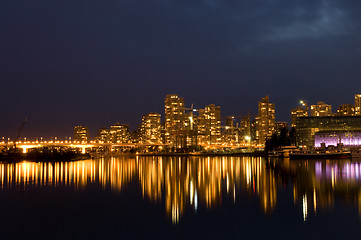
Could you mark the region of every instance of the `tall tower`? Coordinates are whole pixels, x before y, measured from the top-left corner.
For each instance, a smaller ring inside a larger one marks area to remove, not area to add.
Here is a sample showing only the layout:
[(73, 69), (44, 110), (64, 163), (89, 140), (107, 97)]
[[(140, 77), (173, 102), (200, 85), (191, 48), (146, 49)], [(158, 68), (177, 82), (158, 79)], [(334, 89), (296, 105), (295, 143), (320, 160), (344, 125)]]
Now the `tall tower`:
[(149, 113), (145, 115), (144, 115), (142, 119), (141, 132), (141, 139), (142, 143), (144, 143), (157, 144), (162, 143), (161, 134), (162, 127), (161, 124), (161, 115), (158, 113)]
[(355, 115), (357, 116), (361, 115), (361, 94), (355, 94)]
[(211, 105), (207, 105), (204, 109), (200, 109), (199, 112), (199, 117), (197, 122), (198, 130), (198, 134), (199, 142), (202, 144), (215, 144), (220, 142), (221, 140), (221, 119), (220, 106), (216, 106), (213, 104), (209, 104)]
[(184, 99), (180, 97), (177, 95), (167, 95), (165, 99), (165, 140), (167, 144), (169, 144), (178, 145), (177, 136), (179, 136), (180, 131), (184, 130), (183, 129), (184, 124), (185, 110)]
[(258, 107), (259, 127), (258, 125), (259, 133), (259, 144), (265, 144), (266, 139), (272, 135), (274, 133), (275, 129), (275, 106), (274, 104), (269, 102), (269, 98), (270, 97), (266, 96), (265, 97), (261, 99), (258, 103)]

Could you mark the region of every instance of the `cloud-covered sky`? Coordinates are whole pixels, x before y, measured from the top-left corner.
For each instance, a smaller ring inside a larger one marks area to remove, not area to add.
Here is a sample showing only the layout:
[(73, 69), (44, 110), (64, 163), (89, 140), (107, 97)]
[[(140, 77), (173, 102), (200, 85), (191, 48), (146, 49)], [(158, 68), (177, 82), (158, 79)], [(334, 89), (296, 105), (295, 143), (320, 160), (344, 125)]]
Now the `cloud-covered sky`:
[(361, 92), (361, 1), (351, 0), (225, 0), (113, 0), (105, 1), (87, 0), (4, 1), (0, 8), (0, 55), (1, 103), (0, 136), (13, 136), (25, 115), (29, 118), (24, 134), (28, 136), (71, 136), (73, 126), (79, 124), (88, 125), (93, 137), (98, 127), (107, 126), (116, 122), (129, 123), (133, 129), (140, 123), (141, 116), (149, 112), (164, 112), (164, 98), (166, 94), (176, 93), (184, 97), (187, 105), (201, 107), (213, 103), (221, 106), (222, 115), (257, 113), (257, 101), (267, 94), (276, 105), (276, 120), (290, 120), (290, 108), (296, 107), (300, 99), (305, 99), (311, 104), (321, 101), (332, 104), (334, 112), (340, 104), (353, 103), (353, 94)]

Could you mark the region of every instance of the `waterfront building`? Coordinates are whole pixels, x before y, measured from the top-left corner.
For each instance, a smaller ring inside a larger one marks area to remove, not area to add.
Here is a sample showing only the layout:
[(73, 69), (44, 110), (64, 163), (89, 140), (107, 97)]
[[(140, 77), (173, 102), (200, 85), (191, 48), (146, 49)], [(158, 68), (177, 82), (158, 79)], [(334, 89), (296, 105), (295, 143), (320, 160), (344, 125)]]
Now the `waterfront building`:
[(354, 116), (355, 114), (355, 106), (351, 104), (343, 104), (338, 107), (336, 115), (339, 116)]
[(331, 145), (333, 146), (337, 146), (340, 144), (347, 147), (357, 147), (361, 146), (361, 131), (320, 131), (315, 134), (315, 142), (314, 146), (317, 147), (321, 147), (323, 143), (327, 147)]
[(142, 143), (151, 144), (161, 144), (162, 142), (161, 132), (162, 132), (161, 118), (161, 114), (157, 113), (149, 113), (145, 115), (144, 115), (142, 119), (142, 123), (140, 129), (140, 140)]
[(311, 148), (315, 146), (315, 135), (320, 132), (325, 136), (325, 134), (339, 134), (357, 132), (361, 131), (361, 116), (327, 116), (323, 117), (301, 117), (297, 119), (296, 137), (297, 145), (306, 147)]
[(258, 144), (259, 143), (260, 135), (260, 118), (261, 117), (257, 116), (253, 119), (251, 126), (250, 133), (251, 131), (251, 138), (253, 142)]
[(109, 129), (104, 127), (98, 129), (98, 133), (95, 139), (97, 142), (106, 143), (109, 141)]
[(74, 141), (75, 141), (79, 142), (84, 143), (88, 142), (89, 136), (89, 132), (87, 127), (81, 126), (75, 126), (74, 129)]
[(296, 127), (296, 124), (297, 118), (301, 117), (305, 117), (308, 116), (308, 112), (307, 107), (304, 107), (300, 106), (291, 110), (291, 127)]
[(198, 140), (201, 145), (209, 145), (216, 144), (221, 142), (221, 119), (220, 106), (217, 106), (213, 104), (209, 104), (211, 105), (207, 105), (204, 109), (200, 109), (199, 111), (199, 115), (197, 120), (198, 132)]
[(267, 138), (272, 136), (271, 135), (274, 133), (275, 129), (275, 107), (274, 103), (270, 103), (269, 101), (269, 97), (265, 95), (265, 97), (261, 99), (258, 103), (258, 116), (259, 120), (258, 133), (258, 143), (261, 144), (265, 144)]
[(198, 145), (198, 140), (197, 127), (196, 123), (197, 121), (197, 117), (193, 112), (193, 108), (189, 109), (189, 112), (185, 112), (185, 118), (184, 123), (183, 130), (181, 133), (184, 139), (183, 141), (184, 143), (182, 144), (186, 147), (190, 146), (194, 146)]
[(165, 143), (170, 144), (177, 147), (182, 147), (183, 143), (182, 139), (180, 138), (181, 132), (184, 128), (185, 110), (184, 99), (176, 95), (167, 95), (165, 99)]
[(235, 127), (234, 120), (235, 120), (234, 116), (227, 116), (225, 120), (225, 128), (223, 136), (224, 140), (224, 142), (229, 143), (239, 142), (238, 141), (238, 128)]
[(130, 142), (130, 138), (129, 127), (127, 124), (120, 124), (118, 121), (117, 123), (112, 125), (109, 130), (109, 141), (112, 143), (128, 143)]
[(311, 105), (311, 116), (316, 117), (331, 116), (333, 115), (332, 110), (332, 106), (325, 103), (325, 102), (320, 101), (316, 103), (318, 104), (316, 105)]
[(243, 117), (241, 118), (239, 131), (240, 131), (239, 137), (239, 141), (244, 141), (244, 142), (248, 141), (246, 139), (251, 137), (251, 125), (250, 118), (248, 115), (247, 117)]
[(355, 114), (356, 116), (360, 116), (361, 114), (361, 94), (355, 94)]

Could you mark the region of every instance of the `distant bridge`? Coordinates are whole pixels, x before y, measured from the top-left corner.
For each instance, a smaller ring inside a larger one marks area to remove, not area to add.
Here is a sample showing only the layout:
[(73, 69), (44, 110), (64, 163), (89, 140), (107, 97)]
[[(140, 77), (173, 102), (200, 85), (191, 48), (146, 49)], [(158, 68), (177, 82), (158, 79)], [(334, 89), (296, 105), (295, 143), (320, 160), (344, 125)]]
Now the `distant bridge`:
[[(82, 153), (85, 153), (87, 148), (93, 148), (106, 147), (110, 149), (114, 147), (139, 147), (162, 146), (169, 146), (169, 144), (153, 144), (131, 143), (100, 143), (92, 142), (92, 141), (88, 143), (84, 142), (83, 143), (75, 141), (51, 141), (37, 142), (26, 141), (24, 142), (16, 142), (16, 147), (22, 149), (23, 153), (27, 153), (29, 148), (30, 149), (34, 148), (51, 147), (59, 147), (78, 148), (82, 149)], [(6, 143), (1, 141), (0, 146), (11, 145), (9, 146), (14, 146), (13, 142)]]

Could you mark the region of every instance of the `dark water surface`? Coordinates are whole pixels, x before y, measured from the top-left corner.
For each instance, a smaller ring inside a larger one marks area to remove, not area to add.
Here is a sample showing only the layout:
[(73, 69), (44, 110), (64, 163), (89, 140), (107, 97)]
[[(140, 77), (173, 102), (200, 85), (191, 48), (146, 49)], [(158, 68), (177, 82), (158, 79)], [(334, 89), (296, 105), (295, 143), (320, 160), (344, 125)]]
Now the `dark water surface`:
[(240, 239), (341, 239), (361, 237), (361, 162), (346, 160), (312, 160), (308, 161), (268, 160), (261, 158), (239, 157), (119, 157), (60, 163), (0, 163), (0, 239), (221, 239), (225, 238)]

